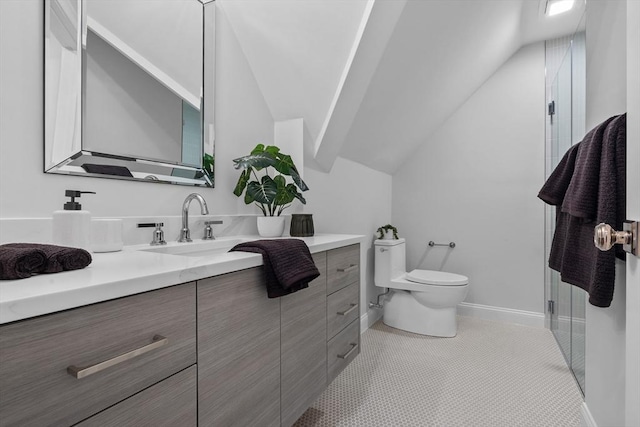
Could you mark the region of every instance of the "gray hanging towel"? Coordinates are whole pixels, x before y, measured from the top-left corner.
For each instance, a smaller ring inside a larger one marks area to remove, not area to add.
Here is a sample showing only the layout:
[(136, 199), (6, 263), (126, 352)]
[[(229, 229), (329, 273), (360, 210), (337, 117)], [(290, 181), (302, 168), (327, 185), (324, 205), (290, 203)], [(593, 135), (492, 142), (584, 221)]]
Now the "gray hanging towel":
[(589, 301), (593, 306), (606, 307), (610, 306), (613, 295), (615, 279), (615, 257), (625, 260), (624, 251), (619, 247), (610, 251), (600, 251), (593, 244), (594, 226), (601, 222), (608, 223), (616, 229), (622, 229), (626, 208), (626, 114), (609, 118), (589, 132), (581, 142), (568, 151), (540, 191), (538, 197), (547, 203), (557, 207), (556, 226), (549, 259), (549, 267), (559, 272), (563, 281), (582, 288), (589, 293)]

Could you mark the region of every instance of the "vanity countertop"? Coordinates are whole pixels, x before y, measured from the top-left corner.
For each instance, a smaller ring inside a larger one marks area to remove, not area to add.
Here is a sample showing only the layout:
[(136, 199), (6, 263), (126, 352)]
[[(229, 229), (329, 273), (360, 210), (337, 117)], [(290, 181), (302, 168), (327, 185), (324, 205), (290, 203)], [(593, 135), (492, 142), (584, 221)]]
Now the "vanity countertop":
[[(262, 265), (262, 255), (243, 252), (223, 253), (207, 257), (192, 257), (142, 251), (150, 245), (127, 246), (120, 252), (92, 254), (93, 260), (90, 266), (84, 269), (53, 274), (43, 274), (20, 280), (0, 281), (0, 324), (6, 323), (73, 308), (214, 276)], [(340, 235), (326, 234), (301, 238), (309, 247), (311, 254), (362, 242), (363, 235)], [(258, 236), (233, 236), (256, 241)]]

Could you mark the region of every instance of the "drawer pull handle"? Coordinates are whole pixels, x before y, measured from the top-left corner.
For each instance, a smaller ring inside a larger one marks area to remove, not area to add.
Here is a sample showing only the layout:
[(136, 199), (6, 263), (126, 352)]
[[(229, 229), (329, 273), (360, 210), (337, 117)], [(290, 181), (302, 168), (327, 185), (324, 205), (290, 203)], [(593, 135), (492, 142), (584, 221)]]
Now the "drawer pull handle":
[(351, 305), (350, 303), (350, 308), (346, 310), (341, 312), (337, 312), (337, 315), (343, 316), (347, 316), (348, 315), (352, 312), (358, 308), (358, 304), (356, 304), (352, 303)]
[(81, 379), (123, 362), (131, 359), (168, 344), (168, 338), (158, 335), (154, 335), (152, 343), (102, 362), (96, 364), (88, 367), (78, 367), (74, 365), (68, 367), (67, 372), (77, 379)]
[(347, 273), (354, 271), (358, 269), (358, 264), (353, 264), (348, 267), (344, 267), (340, 268), (337, 269), (338, 272)]
[(337, 357), (340, 359), (346, 359), (358, 348), (358, 344), (356, 343), (350, 343), (351, 347), (352, 346), (350, 350), (346, 353), (343, 355), (338, 354)]

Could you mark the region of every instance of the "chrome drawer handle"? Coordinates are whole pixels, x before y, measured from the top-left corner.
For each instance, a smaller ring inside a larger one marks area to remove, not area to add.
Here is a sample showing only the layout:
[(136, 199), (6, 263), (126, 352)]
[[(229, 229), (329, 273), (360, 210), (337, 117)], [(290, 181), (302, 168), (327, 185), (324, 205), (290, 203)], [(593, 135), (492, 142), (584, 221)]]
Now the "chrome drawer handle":
[(352, 304), (354, 303), (350, 304), (350, 308), (346, 310), (341, 312), (337, 312), (337, 315), (343, 316), (347, 316), (348, 315), (352, 312), (358, 308), (358, 304)]
[(154, 335), (152, 343), (102, 362), (96, 364), (88, 367), (79, 367), (72, 365), (67, 368), (67, 372), (78, 380), (106, 369), (110, 367), (131, 359), (168, 344), (168, 338), (158, 335)]
[(354, 271), (358, 269), (358, 264), (353, 264), (348, 267), (344, 268), (345, 267), (336, 269), (338, 272), (347, 273)]
[(337, 357), (340, 359), (346, 359), (358, 348), (358, 344), (356, 343), (350, 343), (350, 344), (352, 347), (348, 352), (343, 355), (338, 354)]

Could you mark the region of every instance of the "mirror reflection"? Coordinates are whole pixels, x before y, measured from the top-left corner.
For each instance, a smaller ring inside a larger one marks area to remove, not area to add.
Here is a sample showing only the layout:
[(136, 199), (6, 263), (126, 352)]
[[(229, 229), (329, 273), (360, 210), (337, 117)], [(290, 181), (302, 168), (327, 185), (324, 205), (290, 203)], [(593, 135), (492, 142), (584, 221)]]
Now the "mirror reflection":
[(213, 72), (213, 4), (192, 0), (164, 0), (160, 3), (138, 0), (47, 0), (45, 31), (46, 42), (45, 87), (45, 172), (59, 173), (193, 185), (213, 186), (213, 99), (212, 94)]

